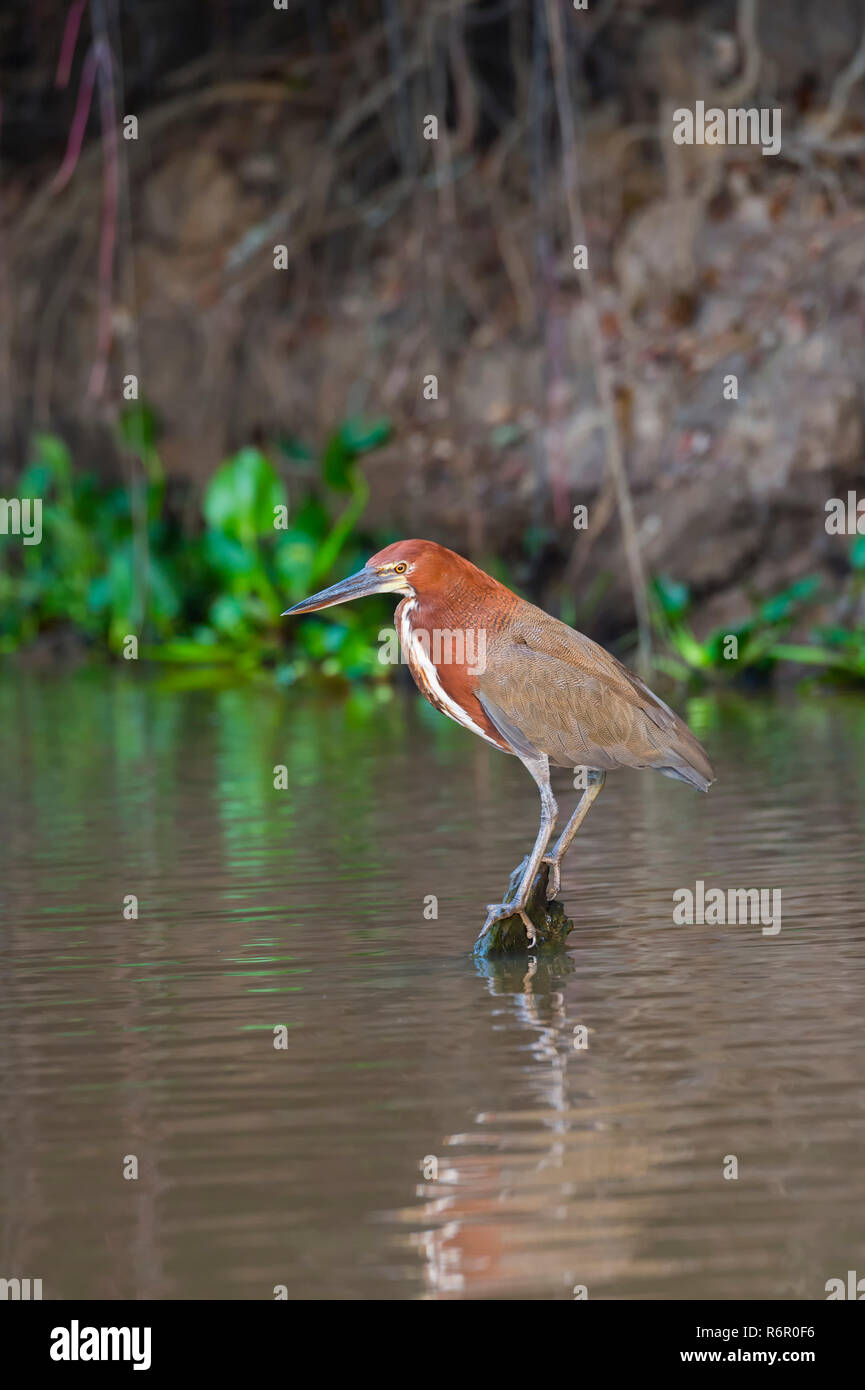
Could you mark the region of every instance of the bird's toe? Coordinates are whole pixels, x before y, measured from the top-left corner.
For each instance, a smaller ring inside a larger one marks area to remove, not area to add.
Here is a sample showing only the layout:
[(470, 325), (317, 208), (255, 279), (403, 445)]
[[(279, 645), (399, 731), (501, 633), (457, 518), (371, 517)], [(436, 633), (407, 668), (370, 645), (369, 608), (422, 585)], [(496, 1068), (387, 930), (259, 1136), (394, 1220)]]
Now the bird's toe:
[(542, 860), (542, 864), (548, 865), (550, 870), (546, 891), (546, 897), (548, 901), (552, 900), (557, 894), (560, 888), (560, 862), (552, 857), (546, 857)]
[(537, 943), (537, 938), (535, 926), (525, 911), (521, 911), (520, 915), (526, 927), (527, 937), (527, 945), (529, 949), (534, 948)]
[(482, 939), (496, 922), (511, 917), (519, 916), (526, 928), (527, 944), (530, 949), (536, 946), (537, 942), (536, 929), (526, 910), (526, 905), (518, 902), (487, 904), (487, 917), (478, 939)]
[(503, 910), (504, 904), (487, 904), (487, 915), (485, 923), (480, 936), (486, 935), (496, 921), (500, 920), (504, 914)]

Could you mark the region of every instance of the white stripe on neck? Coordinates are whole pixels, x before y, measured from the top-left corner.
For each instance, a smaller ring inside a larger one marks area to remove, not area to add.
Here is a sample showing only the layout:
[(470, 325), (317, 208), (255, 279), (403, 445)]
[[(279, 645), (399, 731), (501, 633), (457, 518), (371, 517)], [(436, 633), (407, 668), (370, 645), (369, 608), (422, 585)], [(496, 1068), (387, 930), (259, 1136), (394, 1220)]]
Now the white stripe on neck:
[(416, 664), (439, 709), (459, 724), (470, 730), (501, 751), (501, 745), (488, 735), (444, 689), (439, 679), (437, 671), (421, 641), (413, 638), (411, 619), (419, 604), (416, 597), (405, 603), (400, 616), (400, 639), (409, 662)]

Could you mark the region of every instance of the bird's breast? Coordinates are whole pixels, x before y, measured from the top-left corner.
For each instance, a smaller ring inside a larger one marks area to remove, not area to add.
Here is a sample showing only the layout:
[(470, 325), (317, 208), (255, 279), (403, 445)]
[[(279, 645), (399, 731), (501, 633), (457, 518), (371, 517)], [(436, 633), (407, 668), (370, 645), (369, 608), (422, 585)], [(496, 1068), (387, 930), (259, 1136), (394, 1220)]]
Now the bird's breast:
[(425, 614), (416, 596), (403, 601), (398, 607), (396, 616), (401, 646), (415, 682), (422, 694), (435, 708), (501, 750), (511, 752), (476, 698), (475, 681), (485, 659), (485, 631), (476, 627), (435, 623), (433, 613)]

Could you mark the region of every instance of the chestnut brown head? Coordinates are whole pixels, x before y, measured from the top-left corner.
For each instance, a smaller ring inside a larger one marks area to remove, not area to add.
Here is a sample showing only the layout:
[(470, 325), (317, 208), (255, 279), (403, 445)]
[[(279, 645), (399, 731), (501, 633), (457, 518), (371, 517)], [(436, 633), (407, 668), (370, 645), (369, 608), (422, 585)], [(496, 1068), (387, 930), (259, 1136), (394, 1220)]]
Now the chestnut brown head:
[(283, 616), (307, 613), (357, 598), (380, 593), (396, 593), (404, 597), (435, 591), (453, 582), (460, 573), (474, 567), (453, 551), (426, 540), (410, 539), (396, 542), (386, 547), (370, 558), (362, 570), (293, 606)]

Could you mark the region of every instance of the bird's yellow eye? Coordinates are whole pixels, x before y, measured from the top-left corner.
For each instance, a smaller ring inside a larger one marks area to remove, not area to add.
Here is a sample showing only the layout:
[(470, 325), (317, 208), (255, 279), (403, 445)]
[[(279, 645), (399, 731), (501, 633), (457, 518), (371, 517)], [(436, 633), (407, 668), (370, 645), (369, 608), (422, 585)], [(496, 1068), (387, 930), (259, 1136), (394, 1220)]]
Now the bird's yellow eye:
[(405, 562), (400, 562), (394, 565), (394, 572), (398, 574), (406, 573), (407, 565)]

